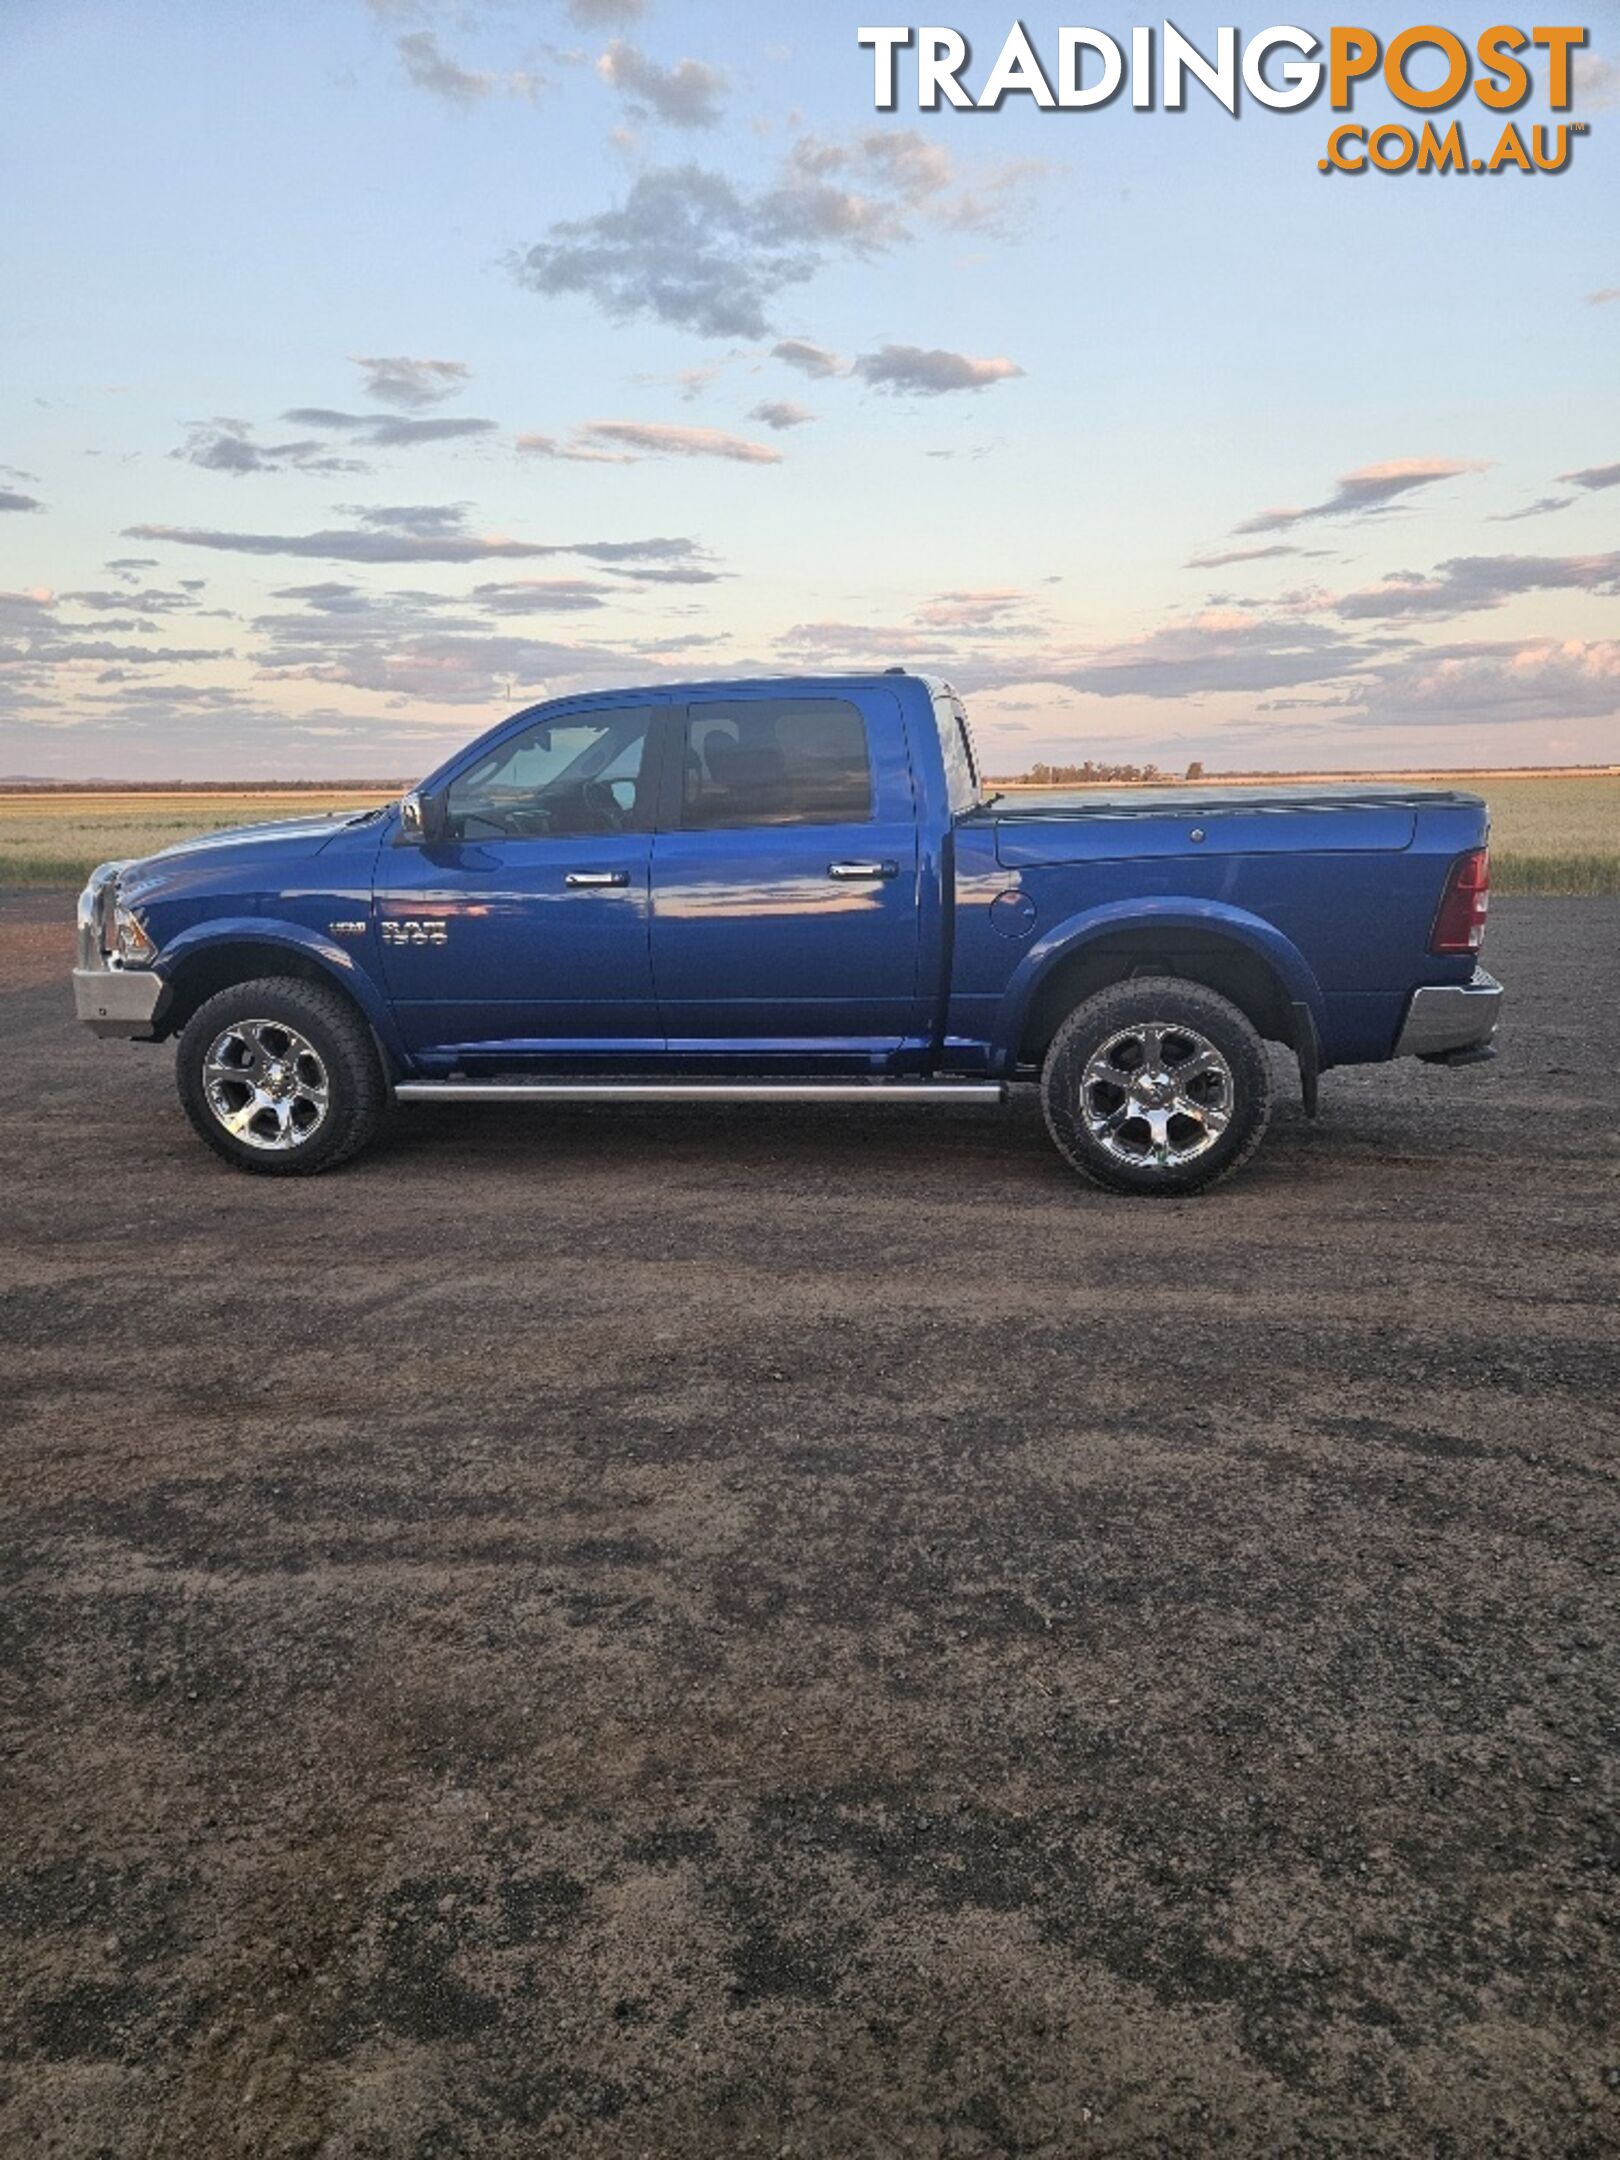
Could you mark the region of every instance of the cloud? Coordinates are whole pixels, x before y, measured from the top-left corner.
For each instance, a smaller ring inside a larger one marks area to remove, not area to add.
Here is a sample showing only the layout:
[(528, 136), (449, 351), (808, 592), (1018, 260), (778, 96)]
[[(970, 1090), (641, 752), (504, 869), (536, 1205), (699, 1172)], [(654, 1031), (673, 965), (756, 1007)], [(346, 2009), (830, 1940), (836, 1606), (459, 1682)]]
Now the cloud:
[(531, 432), (518, 435), (515, 439), (516, 448), (524, 454), (568, 461), (625, 465), (640, 461), (628, 452), (612, 452), (576, 442), (565, 441), (548, 434)]
[(1264, 533), (1284, 529), (1308, 520), (1369, 515), (1383, 509), (1401, 495), (1443, 479), (1485, 470), (1489, 461), (1434, 458), (1397, 459), (1359, 469), (1340, 478), (1335, 495), (1305, 508), (1275, 508), (1262, 511), (1233, 528), (1237, 535)]
[(639, 455), (710, 458), (753, 464), (777, 464), (782, 462), (782, 452), (718, 429), (616, 420), (584, 422), (578, 432), (590, 441), (606, 443)]
[(836, 354), (805, 339), (789, 338), (778, 341), (772, 348), (772, 356), (814, 379), (820, 379), (848, 372), (848, 364)]
[(300, 439), (270, 444), (256, 443), (248, 423), (226, 419), (191, 425), (185, 444), (168, 454), (203, 469), (228, 473), (233, 476), (290, 469), (323, 473), (358, 473), (370, 469), (359, 461), (332, 456), (326, 446), (315, 440)]
[(568, 0), (568, 13), (576, 24), (587, 29), (626, 24), (640, 19), (645, 14), (646, 0)]
[(98, 612), (111, 612), (140, 615), (152, 615), (193, 610), (198, 606), (196, 591), (185, 587), (132, 590), (83, 590), (64, 593), (61, 597), (63, 601)]
[(624, 655), (618, 643), (593, 645), (534, 638), (503, 624), (500, 615), (600, 604), (588, 581), (537, 582), (514, 604), (515, 585), (482, 586), (465, 602), (411, 590), (372, 594), (345, 587), (287, 588), (277, 597), (306, 598), (309, 604), (259, 616), (252, 625), (261, 645), (254, 658), (261, 675), (271, 679), (335, 684), (400, 699), (474, 705), (538, 695), (564, 685), (607, 685), (624, 679)]
[(1613, 286), (1596, 290), (1586, 295), (1586, 304), (1591, 305), (1603, 305), (1620, 300), (1620, 286)]
[[(715, 582), (720, 576), (694, 540), (672, 537), (541, 544), (468, 532), (462, 505), (397, 505), (365, 509), (348, 505), (348, 513), (359, 520), (359, 527), (290, 535), (237, 532), (151, 524), (127, 529), (126, 536), (259, 556), (280, 555), (364, 564), (427, 562), (468, 562), (578, 555), (642, 581), (694, 585)], [(333, 585), (324, 589), (333, 593), (354, 590)]]
[(1016, 620), (1029, 603), (1030, 595), (1020, 588), (1007, 587), (950, 591), (938, 595), (918, 609), (916, 620), (930, 629), (981, 635), (1027, 634), (1027, 626)]
[[(698, 586), (722, 582), (729, 574), (694, 563), (673, 564), (654, 567), (644, 564), (635, 566), (632, 573), (637, 584), (666, 584), (674, 586)], [(577, 552), (590, 554), (591, 550), (582, 547)], [(597, 554), (593, 559), (604, 560), (610, 559)]]
[(419, 359), (401, 356), (379, 357), (355, 356), (354, 364), (363, 371), (365, 394), (377, 401), (409, 410), (440, 402), (461, 391), (471, 372), (464, 362), (433, 359)]
[(1603, 490), (1620, 485), (1620, 462), (1603, 466), (1590, 467), (1558, 475), (1559, 480), (1577, 485), (1586, 490)]
[(1486, 522), (1516, 522), (1530, 517), (1552, 513), (1569, 506), (1575, 498), (1565, 496), (1543, 496), (1532, 503), (1512, 513), (1492, 514)]
[(872, 127), (845, 141), (805, 134), (794, 143), (784, 162), (784, 190), (817, 205), (835, 221), (848, 217), (894, 223), (894, 213), (883, 204), (900, 205), (948, 228), (1011, 236), (1011, 217), (1020, 189), (1048, 168), (1038, 161), (1020, 160), (963, 170), (941, 140), (913, 129)]
[(775, 641), (784, 655), (829, 664), (835, 660), (862, 670), (879, 667), (907, 658), (939, 660), (939, 634), (906, 627), (854, 624), (838, 620), (818, 620), (793, 625)]
[(814, 422), (818, 416), (810, 409), (791, 401), (766, 399), (752, 408), (748, 417), (765, 425), (778, 432), (788, 430)]
[(1383, 619), (1450, 615), (1496, 608), (1520, 594), (1536, 590), (1574, 590), (1603, 595), (1620, 595), (1620, 552), (1606, 554), (1555, 556), (1480, 556), (1456, 558), (1441, 563), (1435, 576), (1409, 572), (1394, 573), (1379, 586), (1344, 595), (1332, 603), (1334, 612), (1347, 619)]
[(529, 72), (498, 73), (466, 70), (441, 50), (435, 33), (425, 28), (397, 38), (396, 49), (412, 84), (466, 111), (492, 94), (506, 94), (533, 100), (542, 86), (541, 78)]
[(12, 636), (30, 632), (39, 625), (49, 623), (58, 604), (56, 596), (48, 591), (14, 591), (0, 590), (0, 636)]
[(675, 582), (674, 572), (704, 583), (712, 573), (701, 571), (696, 543), (685, 539), (661, 538), (627, 542), (533, 543), (502, 536), (470, 533), (454, 522), (412, 529), (401, 522), (386, 527), (374, 521), (369, 527), (325, 530), (299, 534), (253, 533), (152, 523), (126, 528), (124, 537), (258, 556), (278, 555), (364, 564), (427, 562), (464, 563), (505, 559), (534, 559), (574, 553), (607, 563), (642, 563), (664, 567), (652, 572)]
[(709, 338), (761, 338), (769, 332), (769, 308), (783, 290), (812, 278), (831, 257), (871, 258), (911, 241), (914, 215), (957, 226), (964, 221), (965, 184), (944, 148), (913, 131), (871, 130), (846, 144), (802, 136), (789, 149), (770, 184), (750, 189), (697, 164), (650, 169), (638, 175), (621, 205), (593, 216), (553, 224), (544, 240), (511, 257), (510, 266), (519, 283), (542, 295), (582, 294), (620, 322), (643, 314)]
[(1576, 720), (1620, 713), (1620, 641), (1540, 638), (1454, 645), (1417, 651), (1376, 671), (1361, 698), (1360, 718), (1375, 725), (1483, 726)]
[(682, 59), (671, 69), (649, 59), (638, 47), (616, 38), (596, 62), (599, 74), (645, 116), (649, 112), (670, 125), (701, 130), (715, 126), (721, 117), (720, 97), (728, 82), (724, 72), (692, 59)]
[(720, 429), (616, 420), (586, 422), (576, 427), (568, 440), (537, 432), (516, 436), (516, 447), (525, 454), (577, 462), (634, 464), (646, 457), (705, 457), (754, 464), (782, 463), (782, 453)]
[(370, 448), (409, 447), (432, 442), (462, 439), (495, 431), (497, 423), (489, 419), (469, 417), (445, 417), (418, 419), (379, 415), (353, 414), (327, 407), (293, 408), (281, 416), (291, 424), (344, 432)]
[(32, 495), (8, 488), (0, 488), (0, 512), (22, 512), (39, 511), (44, 505)]
[(88, 593), (58, 596), (48, 592), (0, 592), (0, 677), (7, 703), (55, 685), (59, 669), (123, 670), (227, 661), (237, 657), (230, 649), (155, 646), (123, 641), (153, 627), (132, 618), (83, 623), (61, 612), (66, 604), (139, 606), (135, 598)]
[(745, 196), (719, 173), (691, 165), (645, 172), (635, 180), (622, 207), (592, 217), (553, 224), (548, 237), (513, 262), (514, 275), (530, 290), (550, 297), (573, 292), (591, 297), (614, 321), (645, 315), (707, 337), (760, 337), (767, 331), (767, 305), (784, 286), (809, 279), (819, 266), (820, 252), (802, 235), (790, 234), (757, 198)]
[(936, 396), (959, 391), (976, 391), (1002, 380), (1023, 376), (1023, 368), (1006, 358), (976, 358), (946, 350), (887, 344), (874, 353), (860, 356), (854, 363), (856, 373), (872, 386), (900, 395)]
[(363, 612), (371, 605), (371, 596), (361, 587), (341, 581), (329, 580), (273, 589), (272, 598), (299, 600), (318, 611), (332, 613)]
[(596, 610), (604, 605), (604, 597), (617, 594), (622, 588), (583, 578), (531, 579), (482, 584), (475, 587), (471, 599), (491, 612), (503, 615)]
[(340, 510), (372, 528), (426, 535), (464, 531), (469, 506), (465, 503), (450, 504), (338, 505)]
[(1273, 619), (1232, 610), (1203, 612), (1132, 639), (1092, 648), (1073, 658), (1060, 654), (1019, 667), (1020, 679), (1050, 680), (1083, 692), (1104, 696), (1134, 695), (1166, 699), (1232, 692), (1247, 693), (1337, 679), (1375, 659), (1380, 648), (1350, 639), (1324, 625)]
[(1189, 558), (1184, 567), (1191, 569), (1212, 569), (1246, 562), (1277, 558), (1321, 556), (1328, 551), (1303, 549), (1292, 545), (1279, 544), (1254, 548), (1228, 550)]
[[(304, 437), (273, 443), (258, 442), (249, 423), (231, 418), (191, 426), (185, 444), (170, 455), (203, 468), (238, 476), (289, 469), (326, 474), (363, 473), (371, 468), (361, 460), (334, 455), (326, 444)], [(407, 418), (386, 414), (356, 414), (320, 407), (302, 407), (283, 413), (283, 420), (295, 426), (345, 433), (357, 445), (374, 451), (482, 436), (495, 431), (495, 421), (471, 417)]]

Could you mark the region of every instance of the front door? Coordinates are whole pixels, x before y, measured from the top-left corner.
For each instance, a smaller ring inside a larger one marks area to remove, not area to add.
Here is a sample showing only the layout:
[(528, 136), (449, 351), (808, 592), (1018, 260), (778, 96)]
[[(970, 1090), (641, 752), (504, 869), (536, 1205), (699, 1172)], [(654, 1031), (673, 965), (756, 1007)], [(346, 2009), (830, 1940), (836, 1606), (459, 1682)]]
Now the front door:
[(506, 734), (449, 784), (445, 838), (427, 845), (402, 838), (381, 850), (375, 908), (387, 984), (406, 1046), (434, 1063), (508, 1059), (525, 1062), (660, 1052), (664, 1047), (651, 976), (649, 883), (655, 763), (649, 744), (657, 706), (642, 705), (555, 712)]
[(916, 1027), (919, 935), (917, 834), (899, 703), (884, 691), (841, 697), (787, 698), (767, 693), (726, 695), (670, 716), (682, 753), (670, 776), (653, 855), (653, 967), (670, 1053), (829, 1058), (863, 1061), (894, 1055)]

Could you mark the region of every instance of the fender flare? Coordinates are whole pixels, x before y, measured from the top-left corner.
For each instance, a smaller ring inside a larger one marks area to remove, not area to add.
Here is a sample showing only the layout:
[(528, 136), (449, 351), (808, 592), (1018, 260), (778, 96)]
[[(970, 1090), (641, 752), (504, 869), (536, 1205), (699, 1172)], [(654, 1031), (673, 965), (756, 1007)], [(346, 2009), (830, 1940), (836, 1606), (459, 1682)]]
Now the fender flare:
[(191, 960), (236, 943), (280, 946), (316, 964), (359, 1007), (389, 1059), (405, 1067), (410, 1063), (397, 1029), (392, 1010), (373, 978), (360, 966), (356, 954), (305, 926), (273, 916), (213, 917), (180, 933), (163, 949), (157, 970), (169, 981)]
[(1183, 896), (1164, 896), (1142, 900), (1115, 901), (1071, 915), (1048, 930), (1023, 957), (1005, 987), (996, 1017), (990, 1069), (1011, 1070), (1031, 1007), (1052, 971), (1075, 953), (1121, 931), (1146, 929), (1191, 930), (1224, 938), (1266, 964), (1281, 982), (1290, 1005), (1306, 1007), (1319, 1034), (1327, 1018), (1323, 993), (1306, 959), (1288, 937), (1264, 918), (1222, 902)]

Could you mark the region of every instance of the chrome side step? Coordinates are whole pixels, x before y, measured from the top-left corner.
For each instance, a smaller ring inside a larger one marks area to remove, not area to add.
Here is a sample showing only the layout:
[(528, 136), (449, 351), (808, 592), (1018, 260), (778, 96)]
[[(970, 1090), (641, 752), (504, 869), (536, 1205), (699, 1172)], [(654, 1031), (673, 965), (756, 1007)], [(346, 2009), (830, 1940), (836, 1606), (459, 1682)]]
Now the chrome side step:
[(507, 1102), (596, 1102), (933, 1103), (996, 1104), (1005, 1098), (1004, 1084), (993, 1081), (887, 1080), (791, 1081), (560, 1079), (463, 1080), (403, 1081), (394, 1088), (397, 1101), (413, 1103), (468, 1101)]

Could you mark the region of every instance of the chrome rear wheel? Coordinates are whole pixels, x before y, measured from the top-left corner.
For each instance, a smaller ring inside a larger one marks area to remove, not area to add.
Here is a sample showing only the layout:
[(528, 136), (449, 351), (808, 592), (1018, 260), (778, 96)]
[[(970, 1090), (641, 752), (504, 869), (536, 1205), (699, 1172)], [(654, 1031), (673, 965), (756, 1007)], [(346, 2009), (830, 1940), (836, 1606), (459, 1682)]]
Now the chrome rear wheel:
[(1121, 1029), (1104, 1041), (1087, 1060), (1081, 1080), (1081, 1112), (1088, 1132), (1107, 1156), (1127, 1166), (1175, 1169), (1193, 1163), (1212, 1148), (1226, 1130), (1233, 1113), (1236, 1092), (1231, 1067), (1213, 1042), (1183, 1022), (1154, 1017)]
[(1251, 1021), (1233, 1002), (1202, 983), (1171, 975), (1144, 975), (1110, 985), (1082, 1002), (1059, 1027), (1047, 1050), (1041, 1081), (1042, 1104), (1049, 1132), (1063, 1157), (1092, 1181), (1119, 1192), (1168, 1197), (1202, 1191), (1239, 1167), (1259, 1144), (1269, 1117), (1272, 1078), (1264, 1046)]

